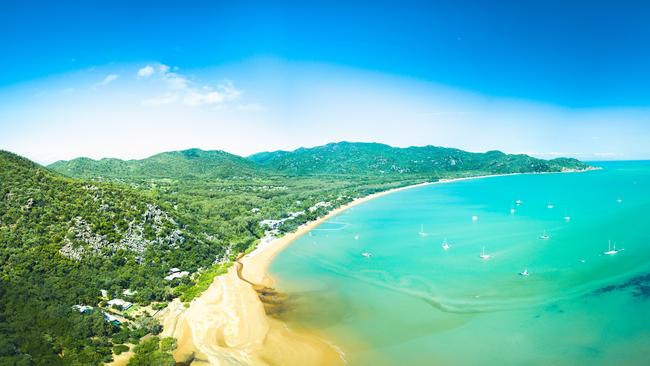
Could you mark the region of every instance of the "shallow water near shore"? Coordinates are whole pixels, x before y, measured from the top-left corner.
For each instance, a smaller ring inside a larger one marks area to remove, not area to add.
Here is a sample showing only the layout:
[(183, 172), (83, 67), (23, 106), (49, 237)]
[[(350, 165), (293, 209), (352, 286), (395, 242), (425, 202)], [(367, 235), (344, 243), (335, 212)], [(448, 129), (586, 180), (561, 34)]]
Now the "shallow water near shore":
[[(450, 365), (556, 364), (643, 365), (650, 342), (650, 243), (650, 162), (596, 163), (605, 169), (585, 173), (505, 176), (425, 186), (386, 195), (344, 211), (300, 238), (277, 256), (270, 269), (279, 290), (288, 294), (287, 311), (280, 315), (290, 326), (317, 329), (344, 352), (350, 365)], [(620, 252), (607, 257), (608, 240), (615, 242)], [(479, 259), (483, 246), (490, 260)], [(452, 247), (445, 251), (440, 245), (446, 239)], [(527, 267), (529, 277), (518, 275)], [(360, 254), (365, 252), (373, 254), (369, 259)], [(550, 239), (539, 239), (546, 232)]]

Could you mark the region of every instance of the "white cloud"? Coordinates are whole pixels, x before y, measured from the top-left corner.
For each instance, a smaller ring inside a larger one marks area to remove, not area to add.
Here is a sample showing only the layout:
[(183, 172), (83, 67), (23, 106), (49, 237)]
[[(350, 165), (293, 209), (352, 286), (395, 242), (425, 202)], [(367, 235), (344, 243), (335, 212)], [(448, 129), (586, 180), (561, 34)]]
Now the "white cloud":
[(155, 69), (150, 65), (146, 65), (145, 67), (139, 69), (137, 73), (137, 76), (143, 78), (147, 78), (151, 76), (155, 73)]
[(103, 80), (96, 85), (99, 86), (105, 86), (118, 79), (119, 75), (115, 74), (108, 74)]
[(157, 73), (159, 76), (155, 79), (162, 83), (163, 94), (142, 101), (143, 105), (153, 106), (169, 104), (178, 102), (186, 106), (195, 107), (213, 105), (221, 105), (229, 102), (238, 100), (241, 96), (243, 92), (237, 89), (231, 81), (227, 80), (215, 86), (205, 85), (201, 85), (176, 72), (170, 72), (170, 70), (177, 70), (177, 67), (171, 67), (163, 64), (157, 65), (157, 71), (153, 66), (149, 65), (139, 70), (138, 76), (149, 77)]
[(209, 87), (205, 87), (201, 89), (188, 89), (183, 99), (183, 103), (189, 106), (214, 105), (236, 100), (241, 96), (242, 92), (236, 89), (230, 80), (226, 82), (218, 85), (216, 91)]
[(166, 73), (164, 76), (164, 80), (167, 82), (168, 86), (172, 89), (180, 90), (187, 89), (188, 87), (188, 80), (184, 77), (176, 73)]

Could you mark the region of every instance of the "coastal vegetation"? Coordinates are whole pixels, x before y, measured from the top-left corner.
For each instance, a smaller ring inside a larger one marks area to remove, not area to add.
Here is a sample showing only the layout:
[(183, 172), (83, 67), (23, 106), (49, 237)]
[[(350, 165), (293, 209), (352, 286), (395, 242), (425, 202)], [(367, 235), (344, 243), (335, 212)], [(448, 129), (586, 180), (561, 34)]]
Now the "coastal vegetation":
[[(219, 151), (188, 150), (158, 154), (143, 160), (93, 159), (82, 158), (55, 163), (45, 168), (12, 153), (0, 151), (0, 364), (33, 365), (97, 365), (111, 360), (113, 354), (124, 352), (126, 343), (136, 344), (130, 365), (173, 364), (173, 341), (154, 337), (162, 329), (151, 315), (175, 297), (188, 303), (209, 287), (214, 277), (224, 273), (237, 255), (252, 250), (263, 238), (293, 231), (299, 226), (359, 197), (394, 188), (446, 178), (508, 173), (551, 172), (586, 169), (587, 165), (573, 159), (540, 160), (524, 155), (508, 155), (497, 151), (481, 154), (430, 146), (399, 149), (387, 145), (345, 142), (289, 152), (261, 153), (245, 158)], [(108, 302), (117, 299), (129, 303), (110, 307)]]

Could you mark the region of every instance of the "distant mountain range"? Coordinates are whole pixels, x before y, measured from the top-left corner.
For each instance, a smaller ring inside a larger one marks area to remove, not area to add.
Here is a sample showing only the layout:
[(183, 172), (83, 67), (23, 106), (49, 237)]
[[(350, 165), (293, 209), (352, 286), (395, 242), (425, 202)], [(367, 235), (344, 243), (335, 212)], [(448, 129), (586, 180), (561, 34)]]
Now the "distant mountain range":
[(161, 153), (141, 160), (98, 159), (80, 158), (52, 163), (48, 168), (69, 176), (79, 177), (132, 178), (182, 178), (186, 177), (217, 178), (238, 177), (256, 175), (280, 175), (299, 176), (326, 175), (393, 175), (420, 175), (435, 176), (458, 172), (473, 172), (484, 174), (539, 172), (553, 172), (588, 169), (588, 165), (575, 159), (561, 158), (550, 160), (537, 159), (523, 154), (506, 154), (499, 151), (491, 151), (484, 153), (473, 153), (457, 149), (431, 146), (399, 148), (377, 143), (363, 143), (339, 142), (311, 148), (302, 148), (292, 151), (278, 151), (257, 153), (246, 158), (220, 151), (206, 151), (198, 149)]

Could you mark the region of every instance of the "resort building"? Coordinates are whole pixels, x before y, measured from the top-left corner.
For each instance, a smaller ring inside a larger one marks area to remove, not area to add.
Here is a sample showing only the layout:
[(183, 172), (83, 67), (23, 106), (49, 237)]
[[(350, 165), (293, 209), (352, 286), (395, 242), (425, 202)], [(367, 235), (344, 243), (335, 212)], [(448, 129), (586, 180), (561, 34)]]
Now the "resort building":
[(167, 276), (163, 278), (168, 281), (169, 281), (173, 280), (177, 278), (181, 278), (185, 277), (189, 275), (189, 272), (187, 271), (179, 271), (181, 270), (177, 268), (173, 268), (170, 270), (170, 274)]
[(120, 308), (122, 310), (126, 310), (130, 308), (133, 304), (130, 302), (126, 301), (122, 299), (117, 298), (115, 299), (110, 300), (106, 303), (110, 306), (116, 306)]

